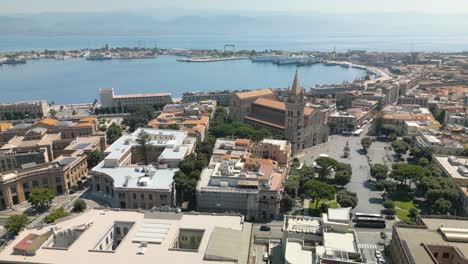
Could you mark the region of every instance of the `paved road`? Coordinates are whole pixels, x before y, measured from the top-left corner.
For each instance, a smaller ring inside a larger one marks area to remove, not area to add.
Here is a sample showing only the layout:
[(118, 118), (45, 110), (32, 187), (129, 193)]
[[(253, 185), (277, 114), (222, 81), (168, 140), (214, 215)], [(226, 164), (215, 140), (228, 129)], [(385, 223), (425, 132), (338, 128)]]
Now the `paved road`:
[[(372, 184), (367, 182), (370, 177), (370, 169), (368, 163), (367, 156), (361, 153), (362, 146), (360, 142), (367, 132), (367, 125), (360, 136), (344, 136), (334, 135), (330, 137), (329, 142), (313, 148), (306, 150), (302, 158), (305, 165), (312, 165), (314, 160), (319, 157), (320, 154), (326, 154), (339, 161), (351, 164), (352, 170), (352, 177), (350, 183), (345, 187), (350, 191), (357, 193), (359, 201), (358, 205), (354, 211), (370, 213), (379, 213), (383, 209), (382, 205), (383, 201), (380, 192), (375, 190)], [(347, 142), (349, 143), (350, 151), (350, 157), (346, 158), (343, 158), (344, 148)]]

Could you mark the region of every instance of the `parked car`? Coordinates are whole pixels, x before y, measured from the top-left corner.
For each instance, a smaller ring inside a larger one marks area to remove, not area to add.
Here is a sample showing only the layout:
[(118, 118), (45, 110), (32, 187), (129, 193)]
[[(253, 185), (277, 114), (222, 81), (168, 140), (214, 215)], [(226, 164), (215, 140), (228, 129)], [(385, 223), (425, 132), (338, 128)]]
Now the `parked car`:
[(264, 261), (268, 261), (269, 260), (269, 256), (268, 252), (264, 252), (263, 255), (263, 259)]
[(260, 231), (270, 231), (271, 229), (271, 227), (266, 225), (262, 225), (260, 228)]

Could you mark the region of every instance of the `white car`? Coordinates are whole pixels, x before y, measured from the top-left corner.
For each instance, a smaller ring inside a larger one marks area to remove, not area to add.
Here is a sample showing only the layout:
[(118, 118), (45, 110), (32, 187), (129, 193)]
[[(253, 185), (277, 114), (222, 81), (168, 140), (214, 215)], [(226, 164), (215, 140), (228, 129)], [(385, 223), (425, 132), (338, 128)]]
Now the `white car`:
[(263, 255), (263, 259), (264, 261), (268, 261), (269, 259), (269, 257), (268, 252), (264, 252)]

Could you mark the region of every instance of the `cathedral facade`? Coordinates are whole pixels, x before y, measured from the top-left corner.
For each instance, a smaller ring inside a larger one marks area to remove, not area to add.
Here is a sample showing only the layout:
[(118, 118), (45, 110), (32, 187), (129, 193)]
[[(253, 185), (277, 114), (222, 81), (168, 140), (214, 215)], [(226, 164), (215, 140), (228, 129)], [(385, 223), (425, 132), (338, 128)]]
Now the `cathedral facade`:
[(230, 101), (230, 115), (233, 120), (242, 121), (249, 124), (258, 129), (265, 128), (271, 131), (275, 135), (279, 135), (290, 141), (293, 155), (299, 154), (305, 149), (327, 141), (329, 128), (324, 122), (324, 118), (322, 113), (316, 109), (307, 106), (304, 89), (300, 86), (297, 73), (296, 73), (293, 82), (287, 93), (287, 99), (284, 101), (280, 101), (273, 97), (274, 92), (269, 93), (267, 89), (233, 94)]

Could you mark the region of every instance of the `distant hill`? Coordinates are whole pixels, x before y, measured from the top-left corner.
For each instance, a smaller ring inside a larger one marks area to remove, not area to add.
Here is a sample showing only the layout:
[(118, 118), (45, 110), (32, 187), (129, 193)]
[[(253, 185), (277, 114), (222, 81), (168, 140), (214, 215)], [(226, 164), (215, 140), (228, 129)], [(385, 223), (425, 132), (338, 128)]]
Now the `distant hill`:
[(401, 35), (420, 34), (434, 34), (438, 35), (459, 33), (464, 35), (468, 26), (468, 19), (461, 15), (434, 15), (407, 13), (343, 14), (304, 13), (297, 14), (277, 13), (254, 13), (242, 14), (182, 12), (179, 16), (174, 9), (169, 15), (162, 10), (157, 11), (137, 12), (55, 13), (46, 13), (22, 15), (0, 15), (0, 35), (4, 36), (13, 35), (37, 35), (41, 36), (62, 35), (151, 35), (159, 34), (170, 35), (206, 34), (262, 36), (274, 36), (283, 37), (321, 35), (351, 35), (355, 36), (372, 34), (376, 35), (397, 34)]

